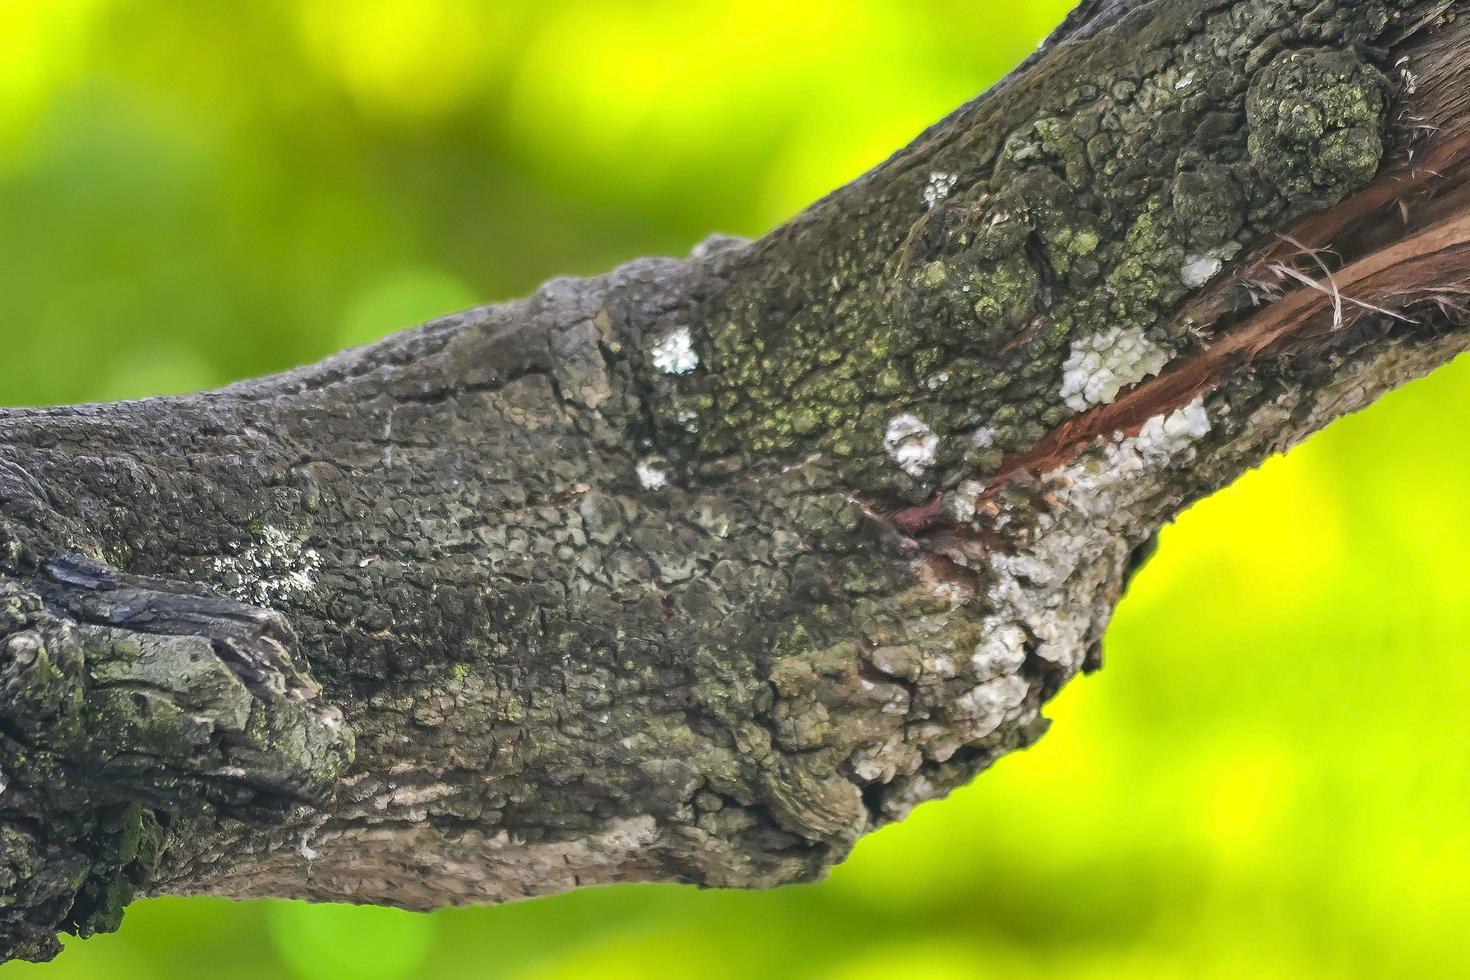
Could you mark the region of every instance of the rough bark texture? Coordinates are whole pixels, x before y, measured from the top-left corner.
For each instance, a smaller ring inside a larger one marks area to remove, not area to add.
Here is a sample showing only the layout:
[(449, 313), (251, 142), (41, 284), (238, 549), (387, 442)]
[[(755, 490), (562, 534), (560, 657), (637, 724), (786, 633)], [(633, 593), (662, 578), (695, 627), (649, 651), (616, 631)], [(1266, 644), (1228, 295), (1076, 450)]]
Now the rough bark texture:
[(527, 300), (465, 312), (301, 370), (200, 395), (0, 414), (0, 958), (52, 956), (57, 932), (114, 929), (133, 894), (275, 895), (427, 907), (548, 893), (594, 883), (657, 879), (749, 888), (818, 877), (865, 832), (948, 790), (1043, 732), (1042, 706), (1068, 678), (1094, 666), (1109, 613), (1154, 532), (1181, 508), (1334, 418), (1447, 360), (1470, 343), (1460, 308), (1470, 270), (1469, 26), (1458, 3), (1394, 0), (1088, 0), (1023, 68), (875, 170), (756, 243), (714, 238), (685, 260), (639, 260), (598, 279), (552, 281)]

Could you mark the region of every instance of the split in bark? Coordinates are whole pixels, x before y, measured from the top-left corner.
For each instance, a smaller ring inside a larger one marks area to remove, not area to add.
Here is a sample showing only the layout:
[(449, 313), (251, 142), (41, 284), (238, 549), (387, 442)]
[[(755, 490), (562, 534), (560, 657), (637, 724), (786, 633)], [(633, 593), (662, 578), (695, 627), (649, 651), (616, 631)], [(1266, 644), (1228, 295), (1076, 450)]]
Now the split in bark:
[(1183, 507), (1338, 416), (1447, 360), (1470, 343), (1463, 306), (1470, 275), (1470, 34), (1462, 4), (1411, 0), (1087, 0), (1028, 64), (877, 169), (755, 243), (713, 238), (685, 260), (640, 260), (594, 280), (554, 280), (528, 300), (469, 311), (298, 371), (187, 397), (0, 414), (0, 956), (52, 956), (57, 932), (113, 929), (133, 894), (270, 895), (429, 907), (553, 892), (592, 883), (659, 879), (751, 888), (819, 876), (865, 832), (950, 789), (1043, 731), (1042, 706), (1069, 677), (1095, 666), (1108, 615), (1154, 532)]

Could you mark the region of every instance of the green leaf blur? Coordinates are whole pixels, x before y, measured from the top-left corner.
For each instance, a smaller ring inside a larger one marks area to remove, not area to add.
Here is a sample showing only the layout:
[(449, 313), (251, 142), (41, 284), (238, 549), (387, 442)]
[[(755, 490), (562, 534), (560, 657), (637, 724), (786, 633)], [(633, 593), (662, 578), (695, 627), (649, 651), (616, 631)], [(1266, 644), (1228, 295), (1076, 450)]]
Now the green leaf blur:
[[(1054, 732), (961, 792), (866, 840), (827, 883), (755, 895), (623, 886), (494, 909), (446, 910), (427, 916), (373, 909), (170, 899), (135, 904), (118, 934), (75, 943), (52, 965), (0, 967), (0, 978), (808, 977), (817, 978), (1313, 978), (1470, 976), (1470, 868), (1469, 630), (1470, 534), (1470, 369), (1460, 364), (1386, 399), (1184, 515), (1139, 579), (1109, 635), (1107, 670), (1068, 688), (1053, 704)], [(456, 308), (522, 294), (555, 273), (595, 273), (641, 253), (682, 253), (711, 230), (755, 235), (872, 165), (1016, 63), (1064, 13), (1067, 1), (931, 0), (257, 0), (244, 4), (123, 0), (0, 0), (0, 403), (22, 406), (184, 391), (288, 367)]]

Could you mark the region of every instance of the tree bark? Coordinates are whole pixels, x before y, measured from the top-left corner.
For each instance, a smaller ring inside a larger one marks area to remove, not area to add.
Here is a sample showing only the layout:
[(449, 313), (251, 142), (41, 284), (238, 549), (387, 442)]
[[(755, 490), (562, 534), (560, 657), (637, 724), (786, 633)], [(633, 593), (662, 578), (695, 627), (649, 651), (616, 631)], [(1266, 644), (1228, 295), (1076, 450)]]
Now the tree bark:
[(712, 238), (687, 258), (639, 260), (594, 280), (555, 279), (526, 300), (472, 310), (279, 376), (185, 397), (0, 414), (0, 957), (49, 958), (58, 932), (113, 930), (134, 894), (281, 896), (430, 908), (642, 879), (754, 888), (818, 877), (864, 833), (951, 789), (1043, 732), (1042, 705), (1072, 676), (1095, 667), (1108, 616), (1161, 523), (1263, 459), (1470, 346), (1464, 302), (1470, 288), (1470, 25), (1463, 2), (1387, 0), (1085, 0), (1045, 46), (1007, 79), (868, 174), (756, 242)]

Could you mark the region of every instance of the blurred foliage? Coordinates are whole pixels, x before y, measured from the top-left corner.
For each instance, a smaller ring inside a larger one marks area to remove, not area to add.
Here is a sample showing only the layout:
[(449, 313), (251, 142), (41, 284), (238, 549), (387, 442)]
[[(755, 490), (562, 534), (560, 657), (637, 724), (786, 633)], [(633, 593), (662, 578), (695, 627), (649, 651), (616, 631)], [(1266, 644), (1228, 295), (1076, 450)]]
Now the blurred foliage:
[[(827, 883), (755, 895), (621, 886), (495, 909), (446, 910), (430, 915), (292, 903), (156, 900), (133, 906), (119, 934), (72, 944), (55, 964), (0, 967), (0, 978), (518, 977), (1113, 978), (1470, 976), (1463, 924), (1470, 915), (1470, 754), (1467, 583), (1470, 371), (1462, 364), (1386, 399), (1184, 515), (1137, 582), (1108, 637), (1108, 670), (1070, 686), (1053, 705), (1054, 732), (961, 792), (866, 840)], [(442, 312), (523, 293), (554, 273), (594, 273), (641, 253), (681, 254), (712, 229), (755, 235), (874, 163), (1014, 65), (1063, 14), (1066, 0), (541, 0), (258, 0), (245, 4), (125, 0), (0, 0), (0, 402), (33, 405), (186, 390), (287, 367)]]

